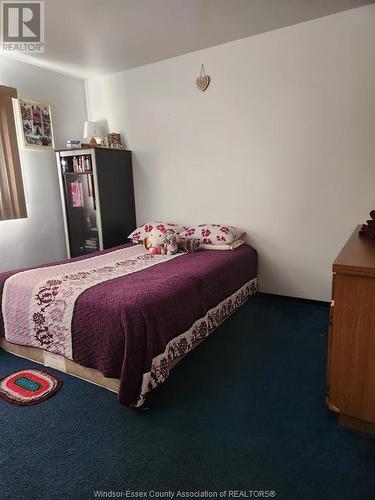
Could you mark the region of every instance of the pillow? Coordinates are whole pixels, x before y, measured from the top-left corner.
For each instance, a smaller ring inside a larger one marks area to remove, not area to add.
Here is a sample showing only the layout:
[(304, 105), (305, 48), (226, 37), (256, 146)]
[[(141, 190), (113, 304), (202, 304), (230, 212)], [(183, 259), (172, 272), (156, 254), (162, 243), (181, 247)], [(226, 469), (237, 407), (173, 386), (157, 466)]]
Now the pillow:
[[(243, 239), (239, 239), (229, 244), (218, 245), (212, 244), (201, 244), (199, 248), (199, 249), (204, 250), (234, 250), (240, 246), (245, 243)], [(190, 240), (186, 240), (184, 241), (188, 241)]]
[(245, 232), (232, 226), (217, 224), (198, 224), (200, 225), (190, 227), (179, 234), (179, 238), (195, 238), (200, 240), (202, 244), (217, 245), (227, 245), (239, 239)]
[(180, 225), (171, 223), (153, 222), (148, 223), (144, 224), (133, 231), (128, 237), (130, 239), (135, 243), (142, 243), (145, 237), (147, 237), (151, 231), (156, 229), (162, 232), (167, 232), (170, 234), (175, 234), (177, 235), (184, 231), (186, 228)]

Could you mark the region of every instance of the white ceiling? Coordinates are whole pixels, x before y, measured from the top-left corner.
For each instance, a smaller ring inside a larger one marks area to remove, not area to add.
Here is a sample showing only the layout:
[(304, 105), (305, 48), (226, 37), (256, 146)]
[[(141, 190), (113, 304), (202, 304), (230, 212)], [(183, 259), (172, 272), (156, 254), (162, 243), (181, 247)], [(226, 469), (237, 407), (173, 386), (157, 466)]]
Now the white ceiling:
[(45, 54), (36, 56), (14, 56), (20, 59), (84, 78), (100, 74), (115, 72), (153, 62), (301, 22), (337, 12), (375, 2), (375, 0), (45, 0), (45, 17), (46, 47)]

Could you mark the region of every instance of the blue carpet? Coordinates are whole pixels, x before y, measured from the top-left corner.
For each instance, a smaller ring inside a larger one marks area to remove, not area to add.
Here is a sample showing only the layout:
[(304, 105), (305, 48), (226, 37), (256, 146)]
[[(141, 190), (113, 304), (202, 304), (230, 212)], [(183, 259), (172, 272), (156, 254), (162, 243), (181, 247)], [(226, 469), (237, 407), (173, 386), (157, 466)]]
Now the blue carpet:
[[(250, 300), (206, 341), (178, 365), (169, 379), (150, 399), (152, 411), (139, 413), (120, 406), (112, 393), (66, 375), (60, 393), (38, 406), (17, 407), (0, 400), (0, 499), (94, 499), (94, 490), (137, 491), (216, 491), (231, 490), (275, 490), (279, 500), (363, 500), (375, 498), (375, 439), (343, 428), (337, 423), (337, 417), (326, 409), (324, 403), (328, 305), (259, 295)], [(39, 366), (0, 351), (0, 377), (24, 367)]]

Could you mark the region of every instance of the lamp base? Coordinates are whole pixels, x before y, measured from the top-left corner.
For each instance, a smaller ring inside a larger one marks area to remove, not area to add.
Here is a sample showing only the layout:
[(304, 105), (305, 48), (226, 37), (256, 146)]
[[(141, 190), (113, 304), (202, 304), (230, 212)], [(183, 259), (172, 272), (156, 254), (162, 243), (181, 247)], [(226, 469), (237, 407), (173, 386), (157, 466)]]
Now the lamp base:
[(93, 137), (91, 137), (89, 144), (94, 146), (98, 144), (95, 138)]

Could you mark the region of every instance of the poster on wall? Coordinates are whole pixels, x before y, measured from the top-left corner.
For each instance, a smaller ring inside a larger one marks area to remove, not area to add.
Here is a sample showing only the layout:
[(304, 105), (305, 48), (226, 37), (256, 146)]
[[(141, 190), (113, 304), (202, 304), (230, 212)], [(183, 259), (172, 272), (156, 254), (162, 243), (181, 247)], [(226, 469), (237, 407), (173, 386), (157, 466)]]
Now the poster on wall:
[(20, 142), (23, 148), (28, 149), (50, 150), (54, 148), (54, 140), (52, 122), (51, 109), (50, 104), (21, 98), (14, 100), (16, 109)]

